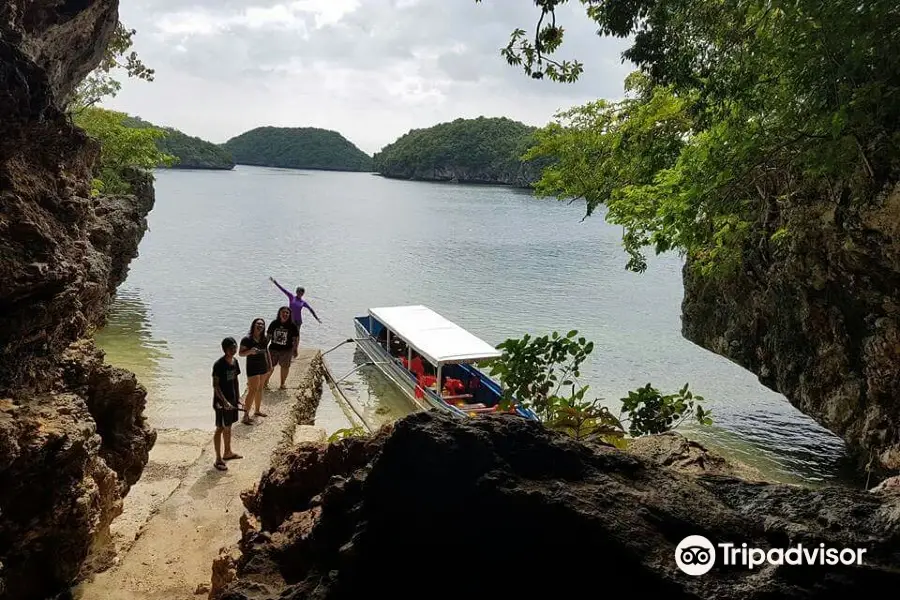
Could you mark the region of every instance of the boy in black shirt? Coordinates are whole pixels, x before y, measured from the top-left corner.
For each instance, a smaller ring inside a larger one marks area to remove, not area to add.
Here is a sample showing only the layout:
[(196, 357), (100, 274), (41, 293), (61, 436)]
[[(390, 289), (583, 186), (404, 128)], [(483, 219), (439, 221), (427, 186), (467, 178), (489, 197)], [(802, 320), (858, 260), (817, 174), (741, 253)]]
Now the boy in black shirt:
[[(238, 407), (240, 395), (239, 379), (240, 369), (239, 363), (235, 358), (239, 346), (234, 339), (230, 337), (223, 340), (221, 345), (224, 355), (215, 362), (212, 370), (214, 394), (213, 399), (213, 406), (216, 418), (216, 428), (214, 436), (214, 443), (216, 455), (215, 467), (220, 470), (225, 471), (227, 467), (224, 461), (243, 458), (231, 450), (231, 425), (238, 420)], [(221, 440), (224, 436), (224, 456), (220, 451)]]

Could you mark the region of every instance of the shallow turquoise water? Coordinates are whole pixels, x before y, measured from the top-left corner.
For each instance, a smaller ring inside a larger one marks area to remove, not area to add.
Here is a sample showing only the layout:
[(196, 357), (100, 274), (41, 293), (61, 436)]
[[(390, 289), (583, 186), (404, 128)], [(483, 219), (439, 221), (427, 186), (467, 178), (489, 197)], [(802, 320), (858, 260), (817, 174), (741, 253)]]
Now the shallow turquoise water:
[[(210, 370), (224, 336), (243, 337), (254, 317), (270, 320), (287, 300), (267, 279), (270, 274), (289, 289), (302, 284), (322, 324), (305, 315), (301, 344), (326, 349), (353, 335), (352, 319), (374, 305), (425, 304), (495, 345), (508, 337), (577, 329), (597, 345), (583, 372), (583, 381), (612, 407), (629, 391), (649, 382), (671, 392), (689, 382), (693, 391), (706, 397), (716, 422), (715, 427), (691, 433), (782, 480), (824, 481), (840, 476), (845, 452), (842, 442), (793, 408), (782, 396), (763, 387), (751, 373), (683, 339), (680, 334), (681, 261), (676, 254), (652, 258), (646, 274), (625, 271), (626, 256), (620, 247), (621, 229), (605, 223), (601, 212), (581, 222), (585, 206), (532, 197), (529, 192), (499, 187), (391, 181), (373, 175), (239, 167), (232, 171), (160, 171), (157, 175), (157, 203), (149, 218), (150, 227), (113, 306), (108, 326), (97, 336), (110, 361), (135, 371), (150, 391), (148, 415), (156, 427), (212, 427)], [(407, 413), (410, 405), (378, 374), (365, 367), (341, 385), (378, 422)], [(326, 356), (337, 378), (351, 371), (361, 358), (348, 344)]]

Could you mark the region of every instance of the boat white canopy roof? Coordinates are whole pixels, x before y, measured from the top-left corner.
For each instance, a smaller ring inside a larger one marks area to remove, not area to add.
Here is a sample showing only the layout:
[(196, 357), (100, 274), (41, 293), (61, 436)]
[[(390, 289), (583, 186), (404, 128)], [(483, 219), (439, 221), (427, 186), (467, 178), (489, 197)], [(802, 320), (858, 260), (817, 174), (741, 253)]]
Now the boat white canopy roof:
[(428, 308), (422, 305), (370, 308), (368, 313), (389, 329), (393, 335), (400, 338), (431, 363), (437, 365), (444, 364), (467, 363), (502, 356), (501, 352), (483, 340)]

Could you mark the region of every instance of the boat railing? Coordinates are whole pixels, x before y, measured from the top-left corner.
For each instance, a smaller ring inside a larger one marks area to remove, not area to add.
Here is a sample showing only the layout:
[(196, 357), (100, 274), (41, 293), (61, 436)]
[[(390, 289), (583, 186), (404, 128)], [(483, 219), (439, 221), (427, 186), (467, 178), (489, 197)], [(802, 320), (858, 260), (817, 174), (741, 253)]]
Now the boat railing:
[(360, 364), (355, 367), (349, 372), (340, 378), (335, 379), (335, 383), (339, 383), (362, 368), (367, 366), (388, 364), (390, 363), (382, 362), (367, 361), (367, 362)]
[(362, 339), (354, 338), (349, 338), (344, 340), (328, 350), (322, 353), (322, 357), (323, 356), (339, 348), (348, 343), (353, 343), (363, 341)]
[(375, 427), (365, 418), (360, 410), (356, 406), (344, 393), (339, 384), (339, 380), (335, 380), (327, 364), (323, 361), (326, 377), (334, 395), (336, 400), (341, 399), (346, 406), (349, 406), (364, 429), (371, 433), (375, 430)]

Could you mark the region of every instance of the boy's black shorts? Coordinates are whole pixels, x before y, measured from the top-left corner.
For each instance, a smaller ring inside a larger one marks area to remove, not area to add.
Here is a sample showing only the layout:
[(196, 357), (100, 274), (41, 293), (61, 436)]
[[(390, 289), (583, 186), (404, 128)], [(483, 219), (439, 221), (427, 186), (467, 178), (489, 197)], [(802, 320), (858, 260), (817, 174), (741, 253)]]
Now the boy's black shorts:
[(238, 420), (238, 410), (234, 409), (214, 408), (215, 412), (215, 423), (216, 427), (229, 427)]

